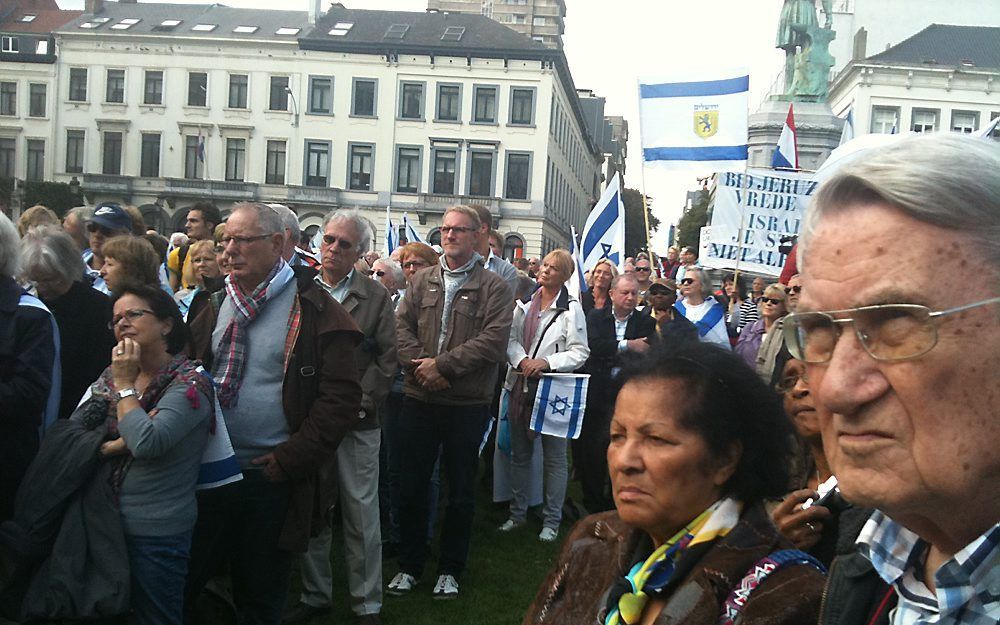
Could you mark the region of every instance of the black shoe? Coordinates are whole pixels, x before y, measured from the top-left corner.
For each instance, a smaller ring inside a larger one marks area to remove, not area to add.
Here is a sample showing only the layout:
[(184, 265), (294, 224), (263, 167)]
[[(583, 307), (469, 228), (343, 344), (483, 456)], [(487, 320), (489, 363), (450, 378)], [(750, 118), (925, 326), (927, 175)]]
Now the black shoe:
[(329, 615), (330, 607), (316, 607), (300, 602), (285, 611), (282, 620), (282, 625), (297, 625), (307, 623), (317, 617), (324, 615)]

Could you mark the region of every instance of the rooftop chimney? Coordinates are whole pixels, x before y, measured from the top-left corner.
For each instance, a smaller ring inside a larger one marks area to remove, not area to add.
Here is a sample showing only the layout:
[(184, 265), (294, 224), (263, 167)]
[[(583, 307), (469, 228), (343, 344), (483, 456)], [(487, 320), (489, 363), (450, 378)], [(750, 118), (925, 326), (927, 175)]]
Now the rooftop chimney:
[(104, 7), (104, 0), (85, 0), (85, 9), (86, 13), (91, 14), (97, 14), (103, 11)]

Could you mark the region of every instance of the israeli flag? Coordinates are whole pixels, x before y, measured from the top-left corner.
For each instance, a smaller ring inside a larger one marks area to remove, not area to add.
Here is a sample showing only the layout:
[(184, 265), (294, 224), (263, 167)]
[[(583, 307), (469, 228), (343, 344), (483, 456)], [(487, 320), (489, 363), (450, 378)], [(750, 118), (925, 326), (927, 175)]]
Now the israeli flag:
[[(221, 406), (218, 401), (217, 394), (213, 394), (214, 410), (214, 430), (211, 434), (202, 455), (198, 478), (195, 486), (196, 490), (202, 490), (214, 488), (242, 480), (243, 476), (230, 438)], [(198, 366), (197, 372), (207, 378), (215, 386), (214, 379), (202, 366)]]
[(386, 210), (385, 224), (386, 230), (384, 252), (384, 256), (389, 256), (399, 245), (399, 235), (398, 230), (393, 223), (391, 219), (390, 207), (387, 205)]
[(790, 104), (785, 122), (782, 128), (772, 160), (772, 167), (776, 169), (799, 169), (798, 163), (797, 146), (797, 137), (794, 119), (793, 106)]
[(582, 235), (582, 258), (584, 270), (591, 270), (600, 259), (607, 258), (617, 266), (621, 266), (625, 257), (625, 217), (620, 185), (620, 175), (616, 173), (588, 217)]
[(1000, 116), (995, 118), (987, 125), (984, 128), (977, 132), (977, 135), (983, 138), (989, 138), (997, 129), (1000, 124)]
[(539, 384), (529, 425), (530, 429), (536, 433), (577, 440), (580, 434), (586, 406), (587, 389), (590, 376), (585, 374), (560, 374), (544, 374)]
[(683, 71), (670, 76), (668, 80), (646, 80), (639, 85), (641, 134), (644, 164), (671, 170), (696, 170), (702, 172), (725, 171), (744, 171), (748, 156), (748, 115), (749, 73), (744, 70), (723, 71)]
[(570, 276), (565, 283), (568, 291), (571, 296), (578, 300), (580, 299), (581, 293), (589, 291), (585, 280), (582, 259), (578, 243), (578, 239), (575, 227), (571, 225), (572, 249), (572, 256), (575, 268), (574, 275)]
[(403, 220), (405, 235), (408, 242), (412, 242), (427, 243), (417, 232), (408, 218), (408, 214), (404, 212), (403, 216)]
[(842, 133), (840, 141), (838, 145), (843, 145), (851, 140), (855, 137), (854, 119), (853, 114), (853, 109), (849, 109), (843, 125)]

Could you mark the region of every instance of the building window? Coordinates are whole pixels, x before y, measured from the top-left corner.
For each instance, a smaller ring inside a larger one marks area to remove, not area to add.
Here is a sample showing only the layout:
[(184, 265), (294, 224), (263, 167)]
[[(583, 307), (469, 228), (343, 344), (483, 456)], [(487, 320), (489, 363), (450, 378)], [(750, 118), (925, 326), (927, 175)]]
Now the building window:
[(309, 79), (309, 103), (308, 110), (309, 114), (330, 115), (333, 113), (333, 78), (311, 76)]
[(884, 107), (876, 106), (872, 108), (871, 128), (870, 133), (888, 134), (898, 132), (899, 109), (895, 107)]
[(88, 70), (85, 68), (70, 68), (69, 87), (68, 100), (78, 102), (83, 102), (87, 100), (87, 74)]
[(265, 183), (270, 184), (283, 185), (285, 181), (286, 155), (286, 142), (282, 140), (268, 140), (266, 147), (266, 164)]
[(912, 117), (911, 130), (914, 132), (934, 132), (938, 125), (938, 110), (914, 109), (912, 112)]
[(16, 140), (11, 138), (0, 138), (0, 177), (11, 178), (15, 177)]
[(29, 117), (45, 117), (47, 105), (47, 85), (42, 83), (33, 83), (29, 85)]
[(245, 172), (246, 139), (242, 138), (227, 138), (226, 143), (225, 172), (225, 180), (242, 182), (244, 180)]
[(545, 26), (547, 22), (545, 16), (535, 16), (532, 20), (532, 26)]
[(456, 84), (438, 84), (436, 119), (438, 121), (460, 121), (461, 111), (461, 86)]
[(477, 86), (474, 89), (474, 116), (473, 121), (476, 123), (485, 123), (494, 124), (497, 120), (497, 87)]
[(66, 160), (65, 169), (66, 173), (83, 173), (83, 163), (85, 139), (85, 131), (81, 130), (67, 130), (66, 155)]
[(436, 149), (434, 152), (434, 164), (433, 185), (432, 192), (436, 194), (445, 194), (450, 195), (455, 194), (457, 157), (457, 150), (451, 149)]
[(117, 175), (121, 174), (122, 153), (123, 145), (123, 134), (120, 132), (103, 132), (102, 173), (106, 174)]
[(270, 76), (269, 103), (268, 110), (275, 111), (287, 111), (289, 105), (288, 100), (289, 78), (286, 76)]
[(201, 140), (201, 136), (187, 135), (185, 139), (184, 170), (184, 178), (189, 179), (203, 179), (203, 159), (200, 148)]
[(420, 163), (421, 149), (413, 147), (399, 147), (397, 155), (397, 166), (395, 191), (401, 193), (415, 193), (419, 192), (420, 180)]
[(515, 234), (510, 234), (505, 237), (503, 255), (505, 259), (512, 260), (523, 256), (524, 240), (519, 236)]
[(968, 134), (972, 133), (979, 127), (979, 113), (974, 111), (953, 111), (952, 116), (951, 127), (952, 131)]
[(119, 69), (108, 69), (106, 75), (106, 96), (105, 101), (108, 103), (124, 103), (125, 85), (125, 70)]
[(529, 193), (529, 186), (531, 155), (527, 153), (517, 153), (507, 152), (506, 159), (505, 173), (506, 179), (504, 196), (509, 199), (517, 199), (524, 200), (528, 199)]
[(229, 89), (228, 107), (234, 109), (248, 109), (248, 75), (244, 74), (230, 74)]
[(36, 139), (29, 139), (27, 142), (27, 157), (26, 180), (33, 181), (40, 181), (44, 179), (44, 166), (45, 144), (44, 140)]
[(349, 174), (348, 187), (352, 190), (370, 191), (372, 188), (372, 170), (374, 146), (370, 144), (355, 144), (351, 143), (349, 149)]
[(141, 141), (141, 153), (140, 176), (150, 178), (157, 178), (160, 174), (160, 149), (161, 135), (157, 133), (143, 133)]
[(188, 77), (188, 86), (187, 105), (192, 106), (203, 107), (207, 106), (207, 73), (203, 72), (189, 72)]
[(422, 119), (424, 110), (424, 84), (415, 82), (403, 82), (401, 86), (399, 117), (403, 119)]
[(510, 121), (510, 125), (534, 125), (534, 97), (535, 91), (531, 88), (511, 88)]
[(149, 105), (163, 105), (163, 71), (153, 71), (147, 70), (145, 73), (143, 103)]
[(468, 195), (478, 197), (489, 197), (493, 196), (493, 183), (495, 152), (491, 151), (471, 151), (469, 159), (469, 174)]
[(365, 117), (376, 117), (376, 104), (377, 82), (375, 79), (363, 79), (357, 78), (353, 80), (352, 91), (352, 102), (351, 115)]
[(0, 115), (9, 116), (16, 116), (17, 85), (15, 82), (0, 82)]
[(320, 187), (329, 187), (329, 182), (330, 160), (329, 161), (330, 149), (330, 143), (321, 141), (306, 141), (306, 159), (305, 186)]
[(2, 36), (0, 39), (0, 52), (7, 53), (19, 53), (19, 41), (17, 37), (9, 36)]

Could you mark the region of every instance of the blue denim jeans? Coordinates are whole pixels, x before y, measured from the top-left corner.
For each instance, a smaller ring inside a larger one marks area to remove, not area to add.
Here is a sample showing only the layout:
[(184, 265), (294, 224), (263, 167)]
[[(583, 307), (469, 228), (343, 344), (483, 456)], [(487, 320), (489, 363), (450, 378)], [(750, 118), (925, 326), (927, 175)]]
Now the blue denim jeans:
[(439, 454), (442, 458), (441, 470), (448, 485), (448, 503), (442, 525), (438, 570), (440, 574), (458, 575), (464, 570), (469, 550), (474, 512), (474, 487), (481, 442), (490, 417), (488, 405), (454, 406), (427, 403), (405, 397), (399, 425), (401, 437), (407, 444), (401, 449), (400, 466), (400, 521), (402, 542), (399, 562), (401, 571), (420, 577), (428, 555), (427, 541), (429, 516), (428, 503), (430, 482)]
[(181, 625), (183, 617), (184, 590), (190, 556), (192, 529), (179, 534), (168, 536), (148, 537), (125, 535), (131, 573), (131, 605), (138, 625)]

